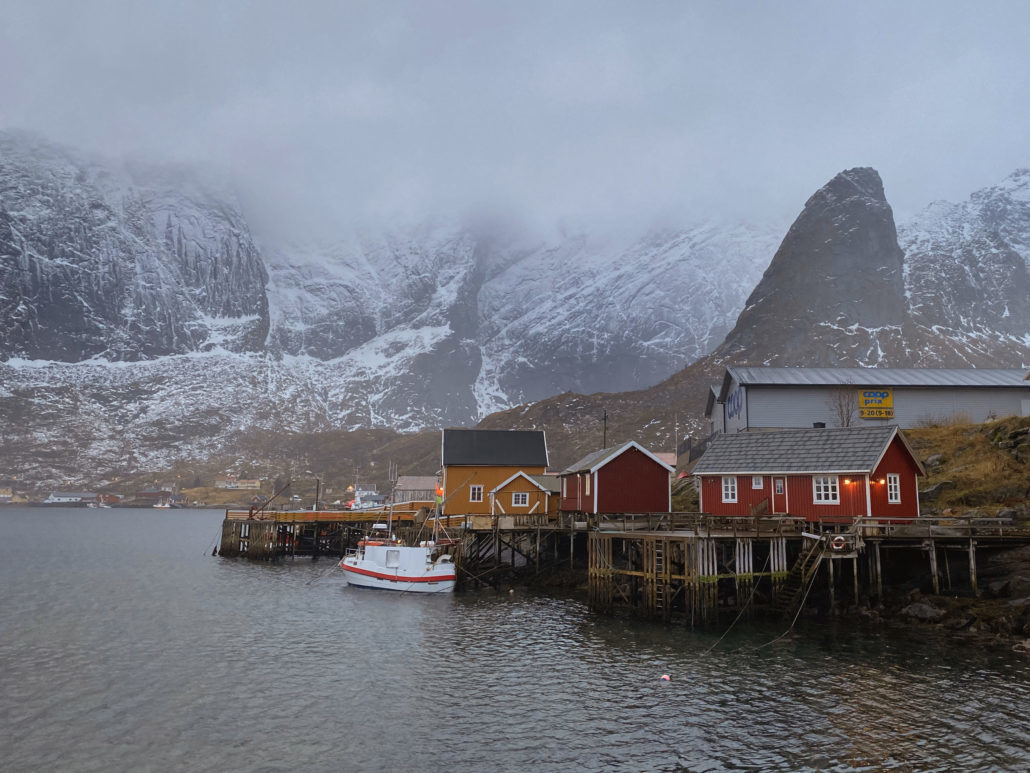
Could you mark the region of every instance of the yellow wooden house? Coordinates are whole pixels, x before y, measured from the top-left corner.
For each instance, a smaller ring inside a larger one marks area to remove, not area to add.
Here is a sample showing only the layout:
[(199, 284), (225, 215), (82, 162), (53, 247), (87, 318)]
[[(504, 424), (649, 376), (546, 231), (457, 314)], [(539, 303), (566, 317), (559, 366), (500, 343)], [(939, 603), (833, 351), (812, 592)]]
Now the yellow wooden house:
[(443, 429), (442, 434), (442, 478), (443, 498), (442, 513), (448, 515), (491, 515), (494, 502), (491, 493), (521, 473), (531, 476), (544, 474), (548, 461), (544, 431), (529, 430)]

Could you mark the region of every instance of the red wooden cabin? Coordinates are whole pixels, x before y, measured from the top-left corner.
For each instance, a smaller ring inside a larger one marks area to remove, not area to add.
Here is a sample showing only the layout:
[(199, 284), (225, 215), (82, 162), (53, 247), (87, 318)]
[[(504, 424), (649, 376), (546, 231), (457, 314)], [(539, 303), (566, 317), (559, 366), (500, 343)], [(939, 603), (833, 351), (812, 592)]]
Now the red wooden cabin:
[(717, 435), (692, 472), (699, 484), (700, 511), (716, 515), (790, 514), (811, 521), (849, 522), (861, 516), (889, 520), (914, 518), (919, 515), (918, 478), (926, 472), (901, 430), (892, 424), (869, 427), (843, 428), (819, 428)]
[(595, 452), (585, 457), (561, 473), (561, 510), (591, 513), (624, 513), (669, 512), (671, 508), (671, 496), (670, 477), (675, 469), (635, 442), (631, 441), (622, 445)]

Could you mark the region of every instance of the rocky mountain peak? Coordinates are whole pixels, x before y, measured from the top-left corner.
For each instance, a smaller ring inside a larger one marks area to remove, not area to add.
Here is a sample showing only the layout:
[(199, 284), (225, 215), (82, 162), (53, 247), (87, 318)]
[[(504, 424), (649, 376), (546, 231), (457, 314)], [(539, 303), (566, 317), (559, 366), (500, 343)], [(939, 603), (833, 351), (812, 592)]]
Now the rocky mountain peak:
[(896, 227), (879, 174), (872, 168), (855, 168), (841, 172), (811, 196), (787, 234), (733, 329), (717, 353), (722, 356), (755, 357), (757, 362), (817, 365), (874, 364), (881, 361), (886, 351), (895, 346), (906, 314), (903, 277), (904, 254), (898, 245)]

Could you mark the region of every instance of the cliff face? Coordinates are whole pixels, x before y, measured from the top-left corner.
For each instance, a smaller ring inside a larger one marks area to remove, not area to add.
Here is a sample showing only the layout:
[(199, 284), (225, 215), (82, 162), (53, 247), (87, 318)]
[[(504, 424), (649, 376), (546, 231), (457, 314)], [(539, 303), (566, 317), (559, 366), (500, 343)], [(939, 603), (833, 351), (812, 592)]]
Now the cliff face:
[(871, 365), (882, 362), (900, 350), (901, 334), (906, 315), (903, 275), (904, 255), (898, 244), (895, 223), (877, 171), (866, 167), (842, 171), (809, 199), (780, 246), (729, 335), (715, 353), (721, 357), (747, 356), (763, 363), (818, 366)]
[(235, 352), (261, 347), (269, 324), (264, 285), (267, 278), (257, 250), (238, 209), (182, 177), (126, 167), (113, 170), (22, 135), (0, 134), (0, 288), (0, 349), (5, 357), (73, 362), (100, 356), (112, 360), (132, 360), (195, 351), (217, 344)]

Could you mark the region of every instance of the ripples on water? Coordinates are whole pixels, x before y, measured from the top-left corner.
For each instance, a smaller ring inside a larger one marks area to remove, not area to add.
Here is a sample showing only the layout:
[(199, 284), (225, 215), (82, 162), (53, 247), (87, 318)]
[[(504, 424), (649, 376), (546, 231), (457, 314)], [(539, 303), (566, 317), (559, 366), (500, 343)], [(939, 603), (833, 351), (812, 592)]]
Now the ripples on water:
[(7, 771), (509, 771), (1024, 770), (1030, 768), (1030, 668), (1025, 658), (929, 638), (814, 625), (769, 645), (783, 627), (740, 623), (727, 635), (593, 616), (581, 602), (516, 592), (418, 596), (349, 588), (330, 568), (329, 560), (255, 564), (210, 556), (223, 517), (220, 511), (59, 510), (1, 508), (0, 690), (0, 769)]

